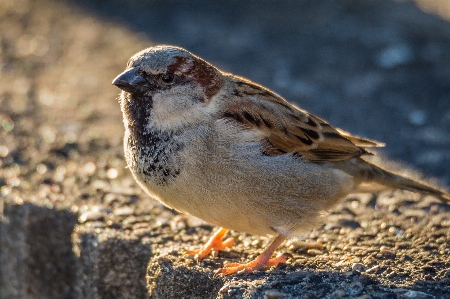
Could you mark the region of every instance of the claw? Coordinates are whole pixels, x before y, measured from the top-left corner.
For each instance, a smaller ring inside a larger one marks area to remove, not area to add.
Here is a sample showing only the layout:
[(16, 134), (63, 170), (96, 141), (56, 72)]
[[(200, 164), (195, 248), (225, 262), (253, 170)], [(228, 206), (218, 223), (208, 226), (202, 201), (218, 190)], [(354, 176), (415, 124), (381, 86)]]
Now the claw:
[(286, 237), (279, 235), (264, 252), (260, 255), (254, 260), (248, 263), (243, 264), (235, 263), (230, 263), (226, 264), (223, 268), (219, 269), (215, 272), (213, 277), (224, 276), (243, 272), (249, 274), (253, 272), (253, 270), (259, 270), (265, 267), (271, 267), (276, 266), (281, 263), (286, 263), (287, 259), (292, 257), (292, 255), (288, 253), (284, 253), (274, 258), (270, 259), (275, 249), (279, 247)]

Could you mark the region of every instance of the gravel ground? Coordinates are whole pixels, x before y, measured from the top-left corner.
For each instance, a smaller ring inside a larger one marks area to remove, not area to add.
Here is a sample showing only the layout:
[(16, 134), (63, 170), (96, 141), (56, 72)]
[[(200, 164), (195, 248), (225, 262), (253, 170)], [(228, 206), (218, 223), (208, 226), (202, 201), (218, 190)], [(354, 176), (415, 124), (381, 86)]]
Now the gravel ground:
[[(429, 177), (436, 184), (450, 186), (450, 41), (450, 24), (442, 17), (424, 12), (409, 2), (373, 1), (250, 1), (245, 4), (236, 1), (204, 3), (200, 1), (181, 2), (171, 1), (92, 1), (0, 0), (0, 144), (1, 240), (8, 240), (10, 207), (30, 204), (47, 209), (63, 210), (79, 217), (71, 241), (84, 271), (92, 260), (83, 255), (93, 238), (97, 242), (139, 240), (138, 244), (129, 241), (125, 247), (131, 255), (139, 253), (132, 249), (147, 244), (136, 260), (151, 259), (139, 272), (137, 290), (145, 285), (152, 298), (254, 298), (450, 298), (450, 207), (431, 198), (400, 192), (352, 196), (326, 217), (326, 224), (305, 236), (305, 241), (323, 243), (323, 248), (308, 249), (299, 241), (288, 242), (279, 250), (293, 253), (294, 260), (271, 271), (212, 280), (212, 272), (227, 260), (247, 260), (261, 252), (268, 240), (235, 232), (238, 245), (215, 260), (207, 259), (198, 266), (178, 254), (191, 246), (200, 246), (210, 234), (213, 228), (192, 218), (172, 220), (176, 214), (151, 201), (138, 187), (125, 167), (121, 145), (123, 133), (120, 111), (116, 99), (118, 90), (110, 85), (111, 80), (122, 71), (130, 55), (150, 45), (165, 42), (183, 46), (226, 70), (246, 76), (271, 88), (302, 107), (353, 133), (386, 142), (388, 146), (379, 153), (407, 167), (409, 175)], [(99, 294), (79, 298), (126, 298), (127, 286), (108, 288), (101, 275), (93, 272), (104, 287), (79, 283), (85, 289), (68, 291), (60, 298), (75, 298), (89, 288), (100, 289)], [(6, 298), (7, 266), (11, 251), (5, 250), (0, 253), (0, 298)], [(417, 1), (429, 11), (439, 3), (445, 14), (446, 1)], [(125, 271), (99, 259), (95, 262), (104, 266), (104, 273)], [(114, 251), (115, 242), (102, 246), (101, 255)]]

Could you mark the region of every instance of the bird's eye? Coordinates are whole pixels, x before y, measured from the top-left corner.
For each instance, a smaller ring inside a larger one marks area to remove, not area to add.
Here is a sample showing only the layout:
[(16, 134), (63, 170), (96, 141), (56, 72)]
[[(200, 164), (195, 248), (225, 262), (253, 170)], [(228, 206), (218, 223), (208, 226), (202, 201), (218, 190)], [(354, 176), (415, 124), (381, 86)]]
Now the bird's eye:
[(172, 73), (166, 73), (162, 75), (162, 81), (166, 83), (172, 83), (174, 79), (174, 74)]

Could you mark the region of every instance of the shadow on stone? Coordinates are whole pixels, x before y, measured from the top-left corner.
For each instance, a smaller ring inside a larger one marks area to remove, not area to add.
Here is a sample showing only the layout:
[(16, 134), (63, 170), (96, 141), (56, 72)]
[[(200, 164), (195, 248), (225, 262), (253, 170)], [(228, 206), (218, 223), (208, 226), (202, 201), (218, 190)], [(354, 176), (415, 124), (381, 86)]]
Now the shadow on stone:
[(79, 298), (148, 298), (145, 277), (145, 270), (151, 255), (151, 248), (149, 243), (138, 238), (128, 238), (121, 233), (114, 230), (103, 229), (99, 230), (80, 225), (76, 230), (73, 236), (74, 247), (74, 251), (78, 257), (79, 266), (77, 276), (77, 292)]
[(76, 258), (72, 251), (71, 234), (77, 222), (77, 215), (65, 209), (61, 210), (54, 208), (41, 207), (28, 203), (22, 205), (9, 203), (4, 203), (3, 216), (0, 223), (0, 281), (1, 289), (0, 298), (4, 299), (23, 298), (61, 298), (70, 299), (75, 297), (73, 291), (75, 276), (75, 266)]

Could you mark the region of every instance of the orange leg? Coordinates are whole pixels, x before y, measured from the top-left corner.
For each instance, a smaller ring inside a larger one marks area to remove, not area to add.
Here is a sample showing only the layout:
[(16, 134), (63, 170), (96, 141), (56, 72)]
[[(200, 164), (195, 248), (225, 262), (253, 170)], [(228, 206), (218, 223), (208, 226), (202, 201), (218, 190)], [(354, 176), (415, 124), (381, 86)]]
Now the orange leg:
[(236, 273), (243, 270), (247, 273), (250, 273), (254, 270), (258, 270), (263, 268), (266, 266), (275, 266), (281, 263), (285, 263), (290, 254), (281, 254), (275, 258), (271, 259), (271, 257), (274, 252), (282, 243), (286, 238), (286, 237), (280, 234), (275, 239), (263, 253), (259, 255), (256, 259), (248, 263), (244, 264), (234, 263), (230, 263), (226, 264), (223, 268), (216, 271), (214, 276), (218, 276), (220, 275), (224, 276)]
[(217, 257), (219, 251), (229, 247), (233, 246), (235, 242), (233, 238), (229, 238), (223, 241), (224, 236), (229, 230), (224, 228), (220, 228), (209, 240), (204, 246), (203, 248), (195, 250), (190, 250), (185, 253), (187, 255), (194, 256), (194, 259), (198, 261), (201, 260), (211, 253), (212, 257)]

